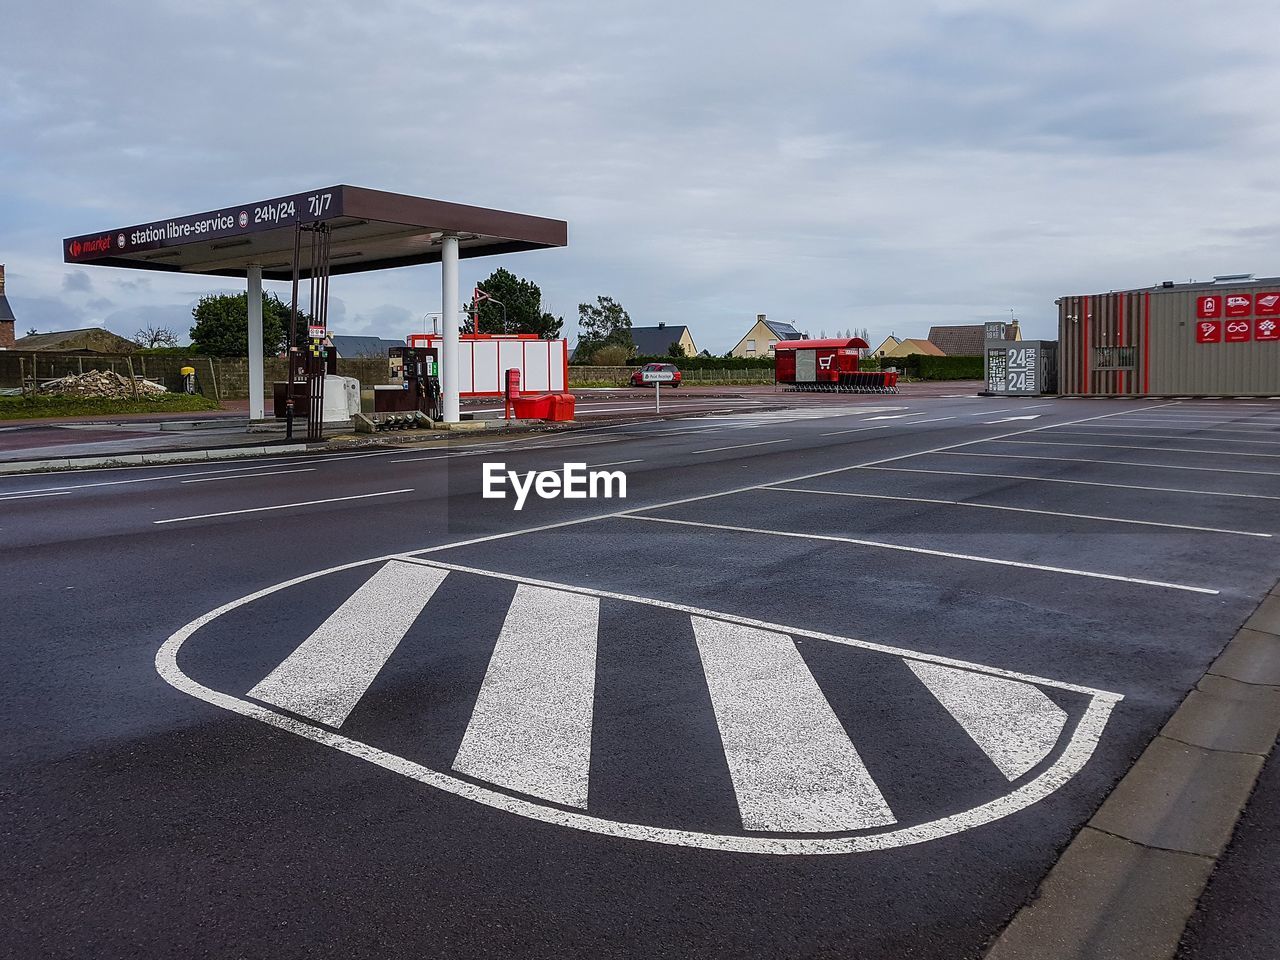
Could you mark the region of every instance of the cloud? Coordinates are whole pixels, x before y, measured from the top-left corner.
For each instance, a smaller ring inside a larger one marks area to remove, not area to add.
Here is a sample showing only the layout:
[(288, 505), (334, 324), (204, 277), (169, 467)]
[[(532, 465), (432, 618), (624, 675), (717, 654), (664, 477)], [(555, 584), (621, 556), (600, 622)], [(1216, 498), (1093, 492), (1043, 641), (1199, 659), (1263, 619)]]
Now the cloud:
[(88, 274), (82, 270), (77, 270), (65, 275), (62, 282), (62, 291), (70, 293), (91, 293), (93, 289), (93, 284)]
[[(974, 322), (1018, 311), (1030, 336), (1053, 336), (1054, 297), (1229, 272), (1274, 273), (1280, 126), (1269, 98), (1279, 79), (1269, 37), (1280, 24), (1274, 3), (1240, 0), (1225, 27), (1220, 7), (1147, 0), (1040, 5), (1011, 0), (909, 0), (893, 5), (853, 0), (777, 5), (621, 0), (605, 13), (585, 0), (354, 5), (322, 0), (305, 20), (249, 0), (194, 8), (155, 1), (85, 9), (68, 21), (51, 5), (27, 4), (8, 14), (0, 109), (8, 146), (0, 161), (7, 188), (0, 211), (37, 298), (88, 292), (63, 287), (61, 237), (344, 182), (564, 218), (570, 223), (570, 248), (463, 263), (463, 290), (500, 265), (540, 283), (547, 302), (573, 322), (573, 306), (603, 293), (623, 301), (637, 324), (688, 322), (700, 346), (725, 351), (761, 311), (815, 330), (867, 326), (873, 336), (923, 334), (932, 323)], [(333, 280), (343, 332), (400, 337), (439, 305), (438, 268), (420, 267)], [(92, 270), (125, 309), (172, 304), (192, 294), (193, 277)], [(164, 74), (197, 50), (202, 73), (219, 76), (217, 93), (197, 96)], [(239, 107), (254, 102), (273, 117), (269, 130)], [(238, 289), (236, 282), (210, 276), (207, 291)], [(121, 75), (126, 82), (96, 86), (85, 77)], [(341, 63), (342, 69), (316, 74), (315, 63)]]

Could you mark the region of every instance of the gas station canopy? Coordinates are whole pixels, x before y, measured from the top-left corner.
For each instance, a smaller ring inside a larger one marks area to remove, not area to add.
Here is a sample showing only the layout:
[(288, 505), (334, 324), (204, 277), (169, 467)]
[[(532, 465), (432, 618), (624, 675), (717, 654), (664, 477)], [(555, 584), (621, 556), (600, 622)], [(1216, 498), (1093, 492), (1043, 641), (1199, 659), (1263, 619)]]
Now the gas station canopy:
[[(561, 221), (345, 185), (340, 185), (269, 200), (228, 206), (212, 211), (97, 232), (64, 240), (64, 261), (72, 263), (239, 277), (247, 277), (250, 266), (259, 266), (264, 279), (291, 280), (296, 226), (323, 222), (328, 226), (331, 242), (329, 274), (343, 274), (442, 261), (443, 237), (457, 237), (458, 256), (463, 258), (567, 246), (567, 223)], [(305, 256), (299, 266), (303, 277), (309, 275), (310, 265)]]

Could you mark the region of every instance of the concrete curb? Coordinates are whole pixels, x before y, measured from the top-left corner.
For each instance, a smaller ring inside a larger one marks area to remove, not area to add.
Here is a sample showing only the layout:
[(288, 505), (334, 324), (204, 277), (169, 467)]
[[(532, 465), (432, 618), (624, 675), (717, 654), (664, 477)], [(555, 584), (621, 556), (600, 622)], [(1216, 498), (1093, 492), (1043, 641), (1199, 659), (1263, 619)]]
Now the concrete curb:
[(1280, 584), (1276, 585), (1226, 647), (1042, 881), (1034, 899), (1016, 914), (986, 954), (987, 960), (1154, 960), (1175, 957), (1184, 929), (1249, 800), (1259, 774), (1280, 733)]
[(307, 444), (287, 444), (275, 446), (240, 447), (134, 454), (123, 454), (111, 456), (36, 460), (0, 463), (0, 475), (6, 475), (80, 469), (102, 468), (205, 461), (301, 452), (308, 450)]

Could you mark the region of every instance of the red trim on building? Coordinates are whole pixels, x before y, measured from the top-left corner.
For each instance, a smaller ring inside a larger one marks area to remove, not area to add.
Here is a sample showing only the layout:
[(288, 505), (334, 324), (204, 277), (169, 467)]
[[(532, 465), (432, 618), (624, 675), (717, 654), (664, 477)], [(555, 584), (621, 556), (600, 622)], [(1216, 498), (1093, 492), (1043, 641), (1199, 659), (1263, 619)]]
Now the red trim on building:
[(1090, 314), (1090, 297), (1084, 297), (1080, 320), (1082, 327), (1081, 370), (1081, 394), (1087, 396), (1090, 392), (1089, 387), (1088, 354)]

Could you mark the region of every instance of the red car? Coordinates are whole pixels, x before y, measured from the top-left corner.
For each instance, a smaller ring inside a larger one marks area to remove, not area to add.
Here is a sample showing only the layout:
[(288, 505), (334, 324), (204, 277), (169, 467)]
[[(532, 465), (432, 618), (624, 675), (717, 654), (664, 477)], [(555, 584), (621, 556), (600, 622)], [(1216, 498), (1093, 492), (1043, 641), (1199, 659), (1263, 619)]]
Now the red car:
[(641, 368), (633, 372), (630, 379), (632, 387), (654, 386), (644, 381), (643, 374), (647, 371), (651, 372), (664, 371), (672, 373), (671, 382), (663, 381), (665, 387), (670, 388), (678, 387), (681, 382), (681, 374), (678, 368), (671, 363), (647, 363)]

